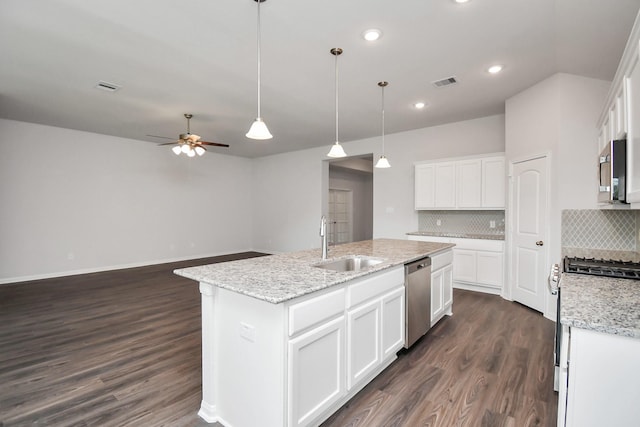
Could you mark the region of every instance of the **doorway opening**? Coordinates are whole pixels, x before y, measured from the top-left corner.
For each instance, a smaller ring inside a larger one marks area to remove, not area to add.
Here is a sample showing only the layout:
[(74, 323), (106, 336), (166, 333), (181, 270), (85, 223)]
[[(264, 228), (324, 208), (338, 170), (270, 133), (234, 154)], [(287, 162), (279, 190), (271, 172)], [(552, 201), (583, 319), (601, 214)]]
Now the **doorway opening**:
[(350, 157), (342, 159), (328, 160), (328, 180), (325, 193), (326, 203), (324, 210), (327, 214), (328, 224), (328, 238), (330, 244), (339, 244), (372, 239), (373, 233), (373, 154)]

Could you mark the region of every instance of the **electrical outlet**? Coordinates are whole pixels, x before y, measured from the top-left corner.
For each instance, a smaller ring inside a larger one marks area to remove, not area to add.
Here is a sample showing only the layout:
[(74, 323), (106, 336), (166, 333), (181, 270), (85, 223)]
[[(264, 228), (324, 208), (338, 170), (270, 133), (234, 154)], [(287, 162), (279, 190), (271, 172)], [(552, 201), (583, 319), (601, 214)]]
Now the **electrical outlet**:
[(437, 226), (441, 226), (442, 222), (441, 223), (441, 219), (437, 219), (436, 224)]
[(253, 342), (255, 342), (256, 338), (256, 331), (255, 327), (246, 323), (241, 322), (240, 325), (240, 336), (248, 341)]
[(494, 228), (496, 227), (496, 223), (495, 220), (491, 220), (489, 226), (490, 228)]

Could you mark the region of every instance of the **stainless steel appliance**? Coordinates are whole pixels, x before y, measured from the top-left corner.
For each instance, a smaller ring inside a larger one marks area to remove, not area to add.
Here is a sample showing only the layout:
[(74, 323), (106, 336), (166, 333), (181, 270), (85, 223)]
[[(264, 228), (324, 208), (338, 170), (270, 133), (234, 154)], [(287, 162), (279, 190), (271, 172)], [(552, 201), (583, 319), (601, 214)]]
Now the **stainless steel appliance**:
[(405, 265), (405, 288), (406, 314), (405, 337), (405, 348), (409, 348), (422, 336), (429, 330), (431, 317), (431, 258), (424, 258)]
[(599, 156), (599, 186), (598, 201), (602, 203), (626, 203), (626, 140), (611, 140)]
[[(591, 275), (615, 278), (620, 278), (640, 280), (640, 263), (627, 261), (597, 259), (593, 258), (565, 257), (562, 264), (562, 270), (567, 273)], [(557, 295), (557, 305), (556, 326), (554, 359), (555, 359), (554, 388), (557, 392), (559, 383), (561, 350), (560, 348), (563, 330), (560, 320), (561, 312), (561, 295), (562, 287), (560, 277), (560, 266), (557, 264), (553, 264), (549, 277), (549, 289), (552, 295)]]

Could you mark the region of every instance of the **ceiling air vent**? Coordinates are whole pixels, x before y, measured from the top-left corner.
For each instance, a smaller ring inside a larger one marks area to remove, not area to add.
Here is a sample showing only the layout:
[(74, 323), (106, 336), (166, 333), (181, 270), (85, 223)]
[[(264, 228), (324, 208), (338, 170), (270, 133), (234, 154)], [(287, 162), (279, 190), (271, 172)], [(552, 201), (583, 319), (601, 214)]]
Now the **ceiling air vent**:
[(99, 81), (94, 88), (104, 90), (110, 92), (115, 92), (121, 88), (121, 86), (103, 81)]
[(454, 76), (452, 76), (447, 78), (435, 81), (432, 82), (433, 85), (437, 87), (443, 87), (455, 84), (459, 83), (458, 82), (457, 78)]

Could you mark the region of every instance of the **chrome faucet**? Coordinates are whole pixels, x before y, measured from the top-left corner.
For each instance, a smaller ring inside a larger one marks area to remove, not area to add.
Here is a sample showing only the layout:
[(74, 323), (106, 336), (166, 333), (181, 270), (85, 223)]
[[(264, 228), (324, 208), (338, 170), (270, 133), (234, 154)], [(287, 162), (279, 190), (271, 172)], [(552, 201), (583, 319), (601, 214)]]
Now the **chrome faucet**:
[(322, 260), (326, 260), (327, 258), (328, 250), (327, 229), (327, 222), (326, 217), (322, 214), (321, 220), (320, 231), (320, 235), (322, 239)]

